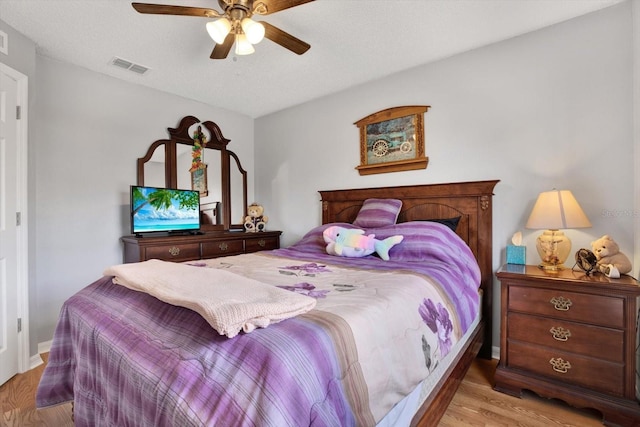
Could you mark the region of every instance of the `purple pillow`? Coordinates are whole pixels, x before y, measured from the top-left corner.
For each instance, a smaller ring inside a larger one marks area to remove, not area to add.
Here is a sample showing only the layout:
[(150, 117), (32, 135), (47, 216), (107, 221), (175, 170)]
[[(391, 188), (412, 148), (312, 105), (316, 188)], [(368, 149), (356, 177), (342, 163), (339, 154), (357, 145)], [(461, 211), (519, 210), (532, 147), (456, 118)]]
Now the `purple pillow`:
[(353, 224), (355, 226), (361, 228), (375, 228), (389, 226), (395, 224), (402, 206), (402, 201), (397, 199), (367, 199), (364, 202)]
[(466, 259), (462, 252), (470, 252), (469, 248), (463, 240), (446, 225), (440, 223), (428, 221), (411, 221), (373, 230), (365, 230), (365, 234), (374, 233), (376, 239), (381, 240), (394, 235), (404, 235), (403, 241), (389, 250), (389, 258), (394, 261), (414, 261), (421, 262), (438, 260), (442, 262), (451, 262), (451, 259)]

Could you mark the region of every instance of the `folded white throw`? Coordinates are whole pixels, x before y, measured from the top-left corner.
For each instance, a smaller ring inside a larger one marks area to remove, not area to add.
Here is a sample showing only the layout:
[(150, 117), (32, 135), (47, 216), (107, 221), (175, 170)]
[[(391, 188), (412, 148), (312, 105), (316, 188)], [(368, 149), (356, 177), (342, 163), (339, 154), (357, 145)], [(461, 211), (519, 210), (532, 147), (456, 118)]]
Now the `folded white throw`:
[(103, 275), (114, 276), (113, 282), (133, 290), (144, 292), (170, 304), (185, 307), (197, 312), (221, 335), (233, 337), (242, 330), (247, 333), (259, 327), (265, 328), (270, 324), (307, 312), (315, 306), (316, 299), (292, 292), (220, 269), (194, 266), (152, 259), (144, 262), (118, 265), (106, 269)]

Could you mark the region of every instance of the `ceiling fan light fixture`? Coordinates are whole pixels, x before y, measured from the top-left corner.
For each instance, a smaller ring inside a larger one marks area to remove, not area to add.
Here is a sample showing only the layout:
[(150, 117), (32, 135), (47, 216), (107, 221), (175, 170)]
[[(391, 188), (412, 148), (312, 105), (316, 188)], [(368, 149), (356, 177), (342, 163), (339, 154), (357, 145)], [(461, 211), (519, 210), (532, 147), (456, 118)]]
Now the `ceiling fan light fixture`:
[(249, 42), (245, 34), (237, 34), (235, 41), (235, 55), (247, 55), (251, 54), (255, 52), (253, 45)]
[(133, 2), (132, 6), (139, 13), (144, 14), (204, 17), (209, 18), (205, 25), (208, 34), (215, 44), (209, 57), (215, 60), (226, 59), (232, 48), (236, 43), (235, 51), (237, 55), (247, 55), (255, 52), (254, 45), (260, 42), (264, 37), (299, 56), (310, 50), (310, 45), (275, 26), (263, 21), (253, 21), (253, 17), (259, 15), (268, 15), (308, 3), (315, 0), (217, 0), (219, 7), (222, 11), (207, 7), (196, 7), (177, 5), (142, 3)]
[(253, 20), (249, 18), (244, 18), (241, 22), (242, 29), (245, 34), (248, 41), (252, 44), (256, 44), (260, 42), (264, 38), (265, 32), (265, 27), (260, 23)]
[(226, 37), (230, 32), (232, 27), (231, 23), (228, 19), (223, 17), (215, 21), (211, 21), (206, 24), (206, 29), (210, 36), (216, 43), (220, 44), (224, 43)]

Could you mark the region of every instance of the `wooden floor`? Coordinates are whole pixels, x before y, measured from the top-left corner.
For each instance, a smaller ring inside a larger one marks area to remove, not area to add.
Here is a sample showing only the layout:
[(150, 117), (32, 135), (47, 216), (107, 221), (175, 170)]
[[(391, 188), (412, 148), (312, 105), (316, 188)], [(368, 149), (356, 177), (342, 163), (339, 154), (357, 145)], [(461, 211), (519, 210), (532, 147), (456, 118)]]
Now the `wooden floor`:
[(602, 426), (601, 416), (596, 410), (578, 410), (567, 405), (560, 401), (541, 398), (535, 394), (526, 392), (521, 399), (492, 390), (493, 375), (498, 360), (489, 360), (476, 359), (473, 363), (438, 426), (440, 427), (479, 426), (491, 426), (548, 427), (553, 426), (574, 427), (583, 427)]
[[(25, 373), (17, 375), (0, 387), (0, 407), (2, 411), (0, 422), (0, 426), (5, 427), (45, 426), (50, 427), (74, 427), (71, 418), (71, 404), (66, 404), (44, 410), (35, 410), (35, 393), (41, 376), (44, 369), (45, 363)], [(46, 361), (49, 353), (41, 355), (46, 364)]]
[[(600, 418), (595, 414), (584, 411), (579, 411), (569, 407), (560, 402), (542, 399), (532, 394), (526, 394), (522, 400), (494, 391), (491, 386), (496, 361), (478, 360), (474, 362), (439, 425), (441, 427), (480, 426), (498, 426), (545, 427), (549, 426), (580, 427), (601, 426)], [(58, 427), (74, 426), (71, 420), (71, 404), (66, 404), (43, 410), (35, 410), (35, 391), (44, 367), (44, 364), (26, 373), (18, 375), (0, 387), (0, 406), (2, 410), (0, 426), (13, 427), (43, 426)], [(46, 362), (46, 354), (42, 357)]]

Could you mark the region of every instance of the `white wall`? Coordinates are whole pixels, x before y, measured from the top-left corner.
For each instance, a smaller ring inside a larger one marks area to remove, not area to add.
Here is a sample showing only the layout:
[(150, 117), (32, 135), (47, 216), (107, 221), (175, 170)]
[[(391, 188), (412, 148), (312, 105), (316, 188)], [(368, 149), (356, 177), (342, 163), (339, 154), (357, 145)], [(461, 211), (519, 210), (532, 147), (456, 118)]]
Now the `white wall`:
[[(255, 126), (256, 183), (256, 192), (270, 217), (270, 227), (284, 230), (283, 245), (291, 244), (322, 220), (318, 190), (499, 179), (494, 198), (494, 269), (505, 261), (504, 248), (514, 231), (523, 230), (530, 264), (538, 262), (534, 241), (539, 231), (523, 229), (538, 192), (554, 189), (571, 189), (594, 225), (591, 229), (567, 231), (576, 248), (588, 246), (592, 240), (606, 233), (612, 235), (626, 254), (633, 255), (633, 217), (627, 214), (634, 208), (632, 86), (632, 32), (631, 3), (626, 3), (539, 31), (423, 66), (258, 119)], [(360, 176), (354, 168), (359, 164), (359, 134), (354, 122), (376, 111), (400, 105), (432, 105), (425, 117), (426, 152), (430, 159), (427, 170)], [(499, 319), (498, 281), (495, 282), (495, 319)], [(494, 344), (498, 343), (498, 321), (494, 329)]]
[[(136, 158), (144, 156), (149, 145), (156, 140), (168, 138), (167, 127), (176, 127), (183, 116), (192, 115), (203, 121), (210, 120), (219, 124), (225, 137), (230, 139), (229, 149), (236, 152), (247, 170), (253, 171), (253, 120), (249, 117), (122, 81), (38, 55), (37, 60), (37, 130), (30, 142), (35, 157), (36, 225), (30, 228), (35, 235), (35, 257), (30, 267), (36, 271), (35, 292), (31, 296), (36, 302), (32, 318), (32, 332), (39, 342), (50, 340), (63, 302), (74, 293), (100, 277), (103, 270), (110, 265), (122, 262), (122, 248), (119, 237), (129, 233), (129, 186), (136, 182)], [(250, 175), (250, 196), (253, 196), (253, 175)]]

